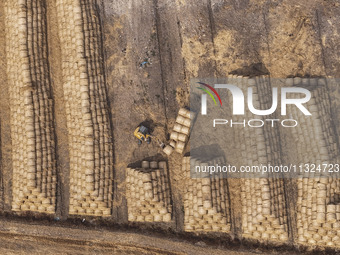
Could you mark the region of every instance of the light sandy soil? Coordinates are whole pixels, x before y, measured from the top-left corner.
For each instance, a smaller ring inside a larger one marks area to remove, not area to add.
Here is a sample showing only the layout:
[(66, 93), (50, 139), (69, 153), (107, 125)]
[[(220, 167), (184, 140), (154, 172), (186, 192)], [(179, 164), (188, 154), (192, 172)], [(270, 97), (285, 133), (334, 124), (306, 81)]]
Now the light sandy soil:
[[(98, 0), (97, 10), (101, 21), (103, 56), (114, 140), (114, 193), (113, 216), (105, 220), (106, 224), (116, 223), (128, 225), (125, 192), (125, 170), (128, 164), (135, 164), (146, 158), (168, 161), (174, 211), (173, 222), (156, 226), (164, 231), (181, 233), (183, 229), (183, 219), (182, 192), (185, 186), (180, 168), (181, 156), (175, 153), (168, 159), (156, 143), (138, 146), (132, 132), (139, 124), (145, 121), (154, 128), (154, 134), (163, 140), (167, 140), (174, 123), (178, 108), (189, 105), (189, 79), (200, 77), (223, 77), (242, 68), (251, 66), (249, 75), (266, 70), (274, 78), (284, 78), (288, 76), (320, 76), (334, 78), (340, 77), (340, 14), (340, 5), (338, 0), (314, 0), (310, 1), (282, 0), (267, 1), (263, 0), (201, 0)], [(58, 252), (65, 254), (218, 254), (252, 254), (251, 251), (229, 251), (199, 247), (190, 243), (139, 234), (92, 230), (37, 226), (26, 224), (0, 222), (0, 254), (54, 254)], [(54, 1), (46, 1), (49, 50), (49, 59), (54, 102), (58, 161), (58, 183), (57, 216), (63, 220), (68, 218), (69, 182), (69, 156), (63, 95), (60, 53), (57, 28), (56, 9)], [(12, 177), (10, 129), (5, 57), (3, 0), (0, 4), (0, 115), (1, 133), (0, 210), (10, 213)], [(230, 184), (230, 192), (232, 197), (233, 237), (239, 237), (240, 210), (239, 185), (236, 181)], [(329, 84), (335, 125), (340, 126), (340, 87), (336, 83)], [(221, 242), (228, 242), (230, 236), (221, 236)], [(294, 204), (290, 201), (289, 209), (294, 216)], [(146, 58), (150, 63), (143, 67), (139, 66)], [(294, 190), (288, 190), (287, 196), (295, 196)], [(149, 228), (153, 230), (155, 226), (142, 226), (141, 229)], [(296, 232), (292, 223), (292, 233)]]
[(267, 251), (256, 249), (250, 251), (245, 248), (236, 248), (231, 250), (227, 250), (220, 248), (211, 248), (201, 241), (195, 244), (187, 241), (181, 241), (176, 238), (165, 238), (144, 234), (110, 230), (94, 230), (96, 229), (87, 230), (73, 227), (47, 226), (36, 224), (32, 224), (6, 221), (2, 221), (0, 225), (0, 250), (1, 254), (156, 254), (176, 254), (180, 255), (185, 254), (194, 254), (198, 255), (209, 254), (214, 254), (218, 255), (223, 254), (237, 255), (266, 254), (286, 254), (281, 252)]

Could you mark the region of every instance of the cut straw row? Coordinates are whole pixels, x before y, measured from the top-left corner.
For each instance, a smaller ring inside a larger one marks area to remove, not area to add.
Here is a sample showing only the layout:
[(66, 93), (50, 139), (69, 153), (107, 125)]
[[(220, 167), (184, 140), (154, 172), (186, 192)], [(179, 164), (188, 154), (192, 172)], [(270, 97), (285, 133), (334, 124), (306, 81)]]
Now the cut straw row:
[(174, 150), (179, 153), (182, 154), (184, 150), (190, 134), (190, 131), (193, 120), (195, 117), (195, 113), (192, 112), (184, 108), (180, 108), (179, 112), (174, 125), (173, 130), (170, 135), (170, 144), (166, 146), (163, 150), (165, 154), (170, 155)]
[[(297, 210), (297, 222), (298, 234), (297, 241), (302, 244), (328, 246), (332, 247), (338, 246), (340, 237), (340, 209), (339, 174), (335, 172), (331, 173), (315, 171), (301, 173), (297, 181), (297, 186), (298, 194), (296, 206)], [(292, 86), (305, 87), (311, 91), (312, 96), (309, 102), (304, 105), (311, 112), (312, 116), (305, 116), (295, 106), (288, 109), (301, 125), (286, 132), (294, 141), (294, 145), (288, 144), (294, 148), (294, 156), (292, 160), (297, 164), (316, 164), (316, 166), (329, 163), (339, 162), (339, 152), (336, 143), (336, 138), (331, 120), (331, 115), (329, 95), (325, 79), (311, 78), (310, 79), (297, 77), (286, 80), (286, 86)], [(298, 98), (298, 95), (293, 95), (292, 98)]]
[(172, 210), (170, 189), (167, 171), (166, 162), (146, 161), (142, 161), (142, 168), (133, 169), (128, 167), (126, 173), (127, 174), (126, 181), (127, 185), (126, 194), (128, 210), (128, 220), (134, 222), (171, 222)]
[(44, 21), (46, 13), (43, 1), (39, 0), (5, 1), (6, 55), (10, 102), (10, 115), (12, 146), (13, 170), (12, 211), (34, 211), (46, 213), (55, 213), (56, 187), (57, 182), (56, 173), (55, 148), (53, 118), (53, 103), (50, 97), (50, 87), (47, 57), (46, 25)]
[[(243, 236), (247, 238), (286, 242), (288, 238), (287, 211), (284, 193), (284, 187), (283, 180), (277, 176), (270, 174), (264, 174), (261, 179), (256, 176), (251, 176), (243, 175), (243, 179), (241, 189), (242, 223)], [(239, 166), (248, 166), (265, 164), (278, 165), (281, 163), (280, 158), (280, 145), (278, 131), (269, 125), (259, 128), (252, 128), (246, 127), (241, 129), (237, 128), (233, 128), (236, 155)], [(253, 96), (252, 101), (255, 108), (259, 110), (265, 110), (271, 108), (271, 100), (272, 94), (267, 92), (272, 90), (270, 82), (269, 76), (246, 77), (234, 75), (228, 76), (228, 84), (234, 84), (244, 91), (251, 87), (253, 91)], [(241, 121), (241, 119), (258, 119), (262, 117), (253, 115), (250, 111), (246, 111), (244, 116), (234, 116), (235, 121)], [(276, 116), (269, 116), (274, 118)]]
[[(189, 157), (183, 157), (182, 164), (182, 170), (186, 177), (185, 181), (186, 183), (186, 189), (184, 195), (184, 230), (187, 231), (206, 232), (210, 231), (219, 232), (230, 232), (230, 204), (227, 184), (227, 180), (221, 175), (215, 175), (207, 177), (190, 178), (190, 161), (194, 160)], [(198, 165), (196, 160), (194, 165)]]
[(96, 13), (94, 1), (89, 0), (83, 1), (70, 1), (56, 0), (57, 7), (60, 44), (61, 42), (64, 98), (65, 101), (70, 153), (70, 214), (81, 214), (103, 216), (109, 216), (111, 212), (113, 165), (113, 156), (112, 139), (107, 99), (102, 61), (101, 39), (99, 18)]

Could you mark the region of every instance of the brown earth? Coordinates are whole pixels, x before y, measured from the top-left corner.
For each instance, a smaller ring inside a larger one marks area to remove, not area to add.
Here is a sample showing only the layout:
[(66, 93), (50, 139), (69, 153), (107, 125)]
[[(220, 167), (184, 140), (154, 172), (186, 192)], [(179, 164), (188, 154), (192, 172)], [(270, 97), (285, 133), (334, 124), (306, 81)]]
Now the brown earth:
[[(106, 221), (117, 224), (127, 224), (127, 209), (125, 197), (125, 170), (127, 165), (138, 162), (146, 158), (155, 159), (167, 159), (170, 173), (173, 205), (174, 205), (174, 222), (156, 227), (169, 232), (183, 232), (183, 213), (181, 192), (185, 186), (180, 168), (181, 157), (174, 153), (168, 160), (155, 142), (138, 146), (132, 132), (140, 123), (145, 122), (154, 127), (154, 134), (166, 141), (173, 126), (178, 109), (183, 106), (189, 106), (189, 79), (200, 77), (223, 77), (244, 67), (251, 66), (250, 75), (264, 68), (275, 78), (284, 78), (288, 76), (321, 76), (331, 78), (340, 78), (339, 20), (340, 4), (335, 0), (294, 1), (290, 0), (226, 0), (178, 0), (174, 1), (166, 0), (98, 0), (97, 11), (101, 23), (106, 82), (113, 131), (115, 164), (113, 216)], [(235, 253), (207, 249), (151, 237), (145, 237), (132, 233), (114, 234), (109, 238), (96, 243), (100, 236), (100, 232), (93, 233), (87, 229), (85, 236), (67, 237), (68, 229), (60, 229), (64, 239), (56, 239), (52, 234), (46, 239), (41, 238), (44, 234), (21, 233), (2, 226), (1, 231), (0, 254), (58, 253), (62, 245), (64, 254), (104, 253), (125, 254), (167, 254), (176, 246), (177, 254)], [(50, 71), (55, 107), (55, 117), (59, 184), (56, 215), (63, 220), (68, 218), (69, 182), (69, 158), (65, 112), (63, 98), (61, 64), (55, 1), (47, 1), (47, 17)], [(9, 118), (8, 89), (6, 79), (6, 68), (4, 36), (0, 36), (0, 77), (1, 171), (0, 207), (5, 212), (10, 212), (12, 171), (11, 160), (11, 144)], [(338, 127), (340, 123), (340, 109), (339, 105), (340, 87), (335, 83), (329, 85), (334, 113), (334, 120)], [(237, 223), (240, 203), (237, 197), (238, 182), (231, 183), (234, 230), (232, 237), (238, 237)], [(0, 34), (4, 35), (4, 20), (2, 1), (0, 7)], [(134, 241), (132, 247), (111, 242), (117, 238), (127, 244), (129, 239)], [(46, 227), (50, 233), (58, 233), (57, 227)], [(228, 243), (229, 237), (222, 236), (221, 239)], [(146, 59), (149, 63), (141, 67), (140, 64)], [(102, 247), (101, 242), (109, 243), (108, 247)], [(13, 232), (15, 239), (5, 234)], [(288, 191), (288, 196), (294, 196), (293, 191)], [(24, 229), (32, 228), (25, 224)], [(156, 251), (149, 247), (157, 247)]]
[(253, 248), (251, 252), (248, 247), (233, 247), (228, 249), (216, 246), (212, 247), (208, 245), (203, 241), (190, 242), (175, 237), (169, 238), (165, 238), (161, 236), (150, 235), (148, 232), (136, 233), (118, 230), (98, 229), (72, 225), (66, 226), (60, 226), (47, 224), (45, 225), (2, 220), (0, 227), (0, 250), (1, 254), (170, 254), (178, 255), (185, 254), (218, 254), (242, 255), (259, 254), (296, 254), (291, 252), (275, 251), (276, 250)]

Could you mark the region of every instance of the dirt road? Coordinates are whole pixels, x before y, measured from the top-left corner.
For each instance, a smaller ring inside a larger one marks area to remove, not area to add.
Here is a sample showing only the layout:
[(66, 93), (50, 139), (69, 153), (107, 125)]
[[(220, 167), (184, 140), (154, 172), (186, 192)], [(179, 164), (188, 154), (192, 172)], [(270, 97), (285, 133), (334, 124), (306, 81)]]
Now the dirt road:
[[(36, 218), (43, 217), (43, 212), (62, 219), (103, 216), (105, 224), (137, 225), (128, 221), (128, 211), (126, 197), (126, 167), (139, 165), (142, 160), (166, 161), (169, 171), (173, 212), (171, 222), (141, 224), (141, 228), (158, 228), (168, 232), (184, 233), (183, 196), (187, 186), (181, 166), (183, 155), (189, 153), (189, 147), (182, 155), (176, 154), (167, 157), (156, 143), (138, 145), (132, 131), (142, 122), (152, 128), (154, 134), (163, 141), (168, 140), (180, 107), (189, 107), (189, 82), (193, 78), (224, 77), (231, 73), (248, 76), (266, 73), (273, 78), (300, 77), (320, 77), (335, 78), (328, 86), (331, 120), (335, 127), (340, 127), (340, 88), (336, 78), (340, 77), (340, 56), (339, 39), (340, 5), (338, 1), (252, 0), (225, 1), (221, 0), (125, 0), (47, 1), (37, 0), (17, 1), (5, 0), (0, 3), (0, 54), (0, 143), (0, 211), (7, 214), (26, 215), (23, 211), (36, 211)], [(34, 231), (23, 233), (19, 228), (30, 229), (31, 225), (12, 227), (4, 225), (0, 245), (0, 253), (53, 253), (59, 250), (54, 244), (59, 241), (65, 244), (63, 253), (119, 253), (134, 254), (137, 250), (142, 254), (173, 254), (169, 251), (176, 247), (175, 252), (189, 254), (214, 253), (209, 249), (178, 242), (132, 234), (107, 232), (107, 237), (101, 237), (101, 231), (88, 230), (83, 237), (79, 229), (67, 238), (68, 229), (40, 226), (42, 232), (34, 237)], [(231, 209), (231, 232), (216, 238), (226, 242), (230, 238), (242, 238), (240, 182), (232, 179), (229, 186)], [(289, 236), (286, 245), (295, 244), (298, 237), (295, 202), (297, 195), (294, 182), (285, 181), (285, 195), (287, 201)], [(286, 159), (295, 156), (288, 149)], [(294, 145), (294, 141), (287, 139), (288, 147)], [(334, 127), (334, 139), (340, 140)], [(8, 230), (16, 240), (6, 236)], [(40, 240), (49, 231), (49, 238)], [(213, 250), (217, 255), (225, 252)], [(59, 229), (62, 234), (57, 241)]]

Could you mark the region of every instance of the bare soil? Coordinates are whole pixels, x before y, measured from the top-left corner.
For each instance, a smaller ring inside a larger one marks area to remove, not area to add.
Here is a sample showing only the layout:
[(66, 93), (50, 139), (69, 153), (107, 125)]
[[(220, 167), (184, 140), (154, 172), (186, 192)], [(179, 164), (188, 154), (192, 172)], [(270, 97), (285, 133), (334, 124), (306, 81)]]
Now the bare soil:
[[(178, 109), (189, 104), (189, 79), (200, 77), (222, 77), (249, 66), (247, 74), (252, 75), (265, 70), (274, 78), (284, 78), (290, 76), (339, 78), (340, 74), (340, 21), (340, 3), (336, 0), (317, 0), (307, 1), (285, 0), (200, 0), (98, 0), (97, 9), (101, 21), (103, 57), (114, 141), (114, 200), (112, 217), (105, 220), (105, 224), (117, 224), (144, 230), (149, 229), (162, 233), (183, 233), (183, 221), (182, 192), (185, 186), (180, 168), (181, 156), (175, 153), (168, 159), (156, 143), (138, 145), (132, 131), (141, 123), (146, 123), (162, 141), (166, 141), (173, 126)], [(53, 226), (37, 226), (21, 223), (9, 223), (0, 218), (0, 254), (98, 254), (250, 254), (254, 252), (240, 250), (236, 251), (202, 247), (187, 242), (127, 232), (115, 234), (105, 230), (72, 229)], [(127, 207), (125, 197), (125, 168), (131, 164), (137, 164), (144, 159), (166, 160), (168, 164), (174, 210), (174, 222), (167, 224), (136, 225), (127, 222)], [(70, 218), (75, 220), (76, 224), (82, 225), (77, 217), (68, 217), (69, 183), (69, 165), (66, 120), (63, 98), (60, 50), (57, 28), (55, 1), (46, 1), (50, 72), (54, 98), (58, 173), (58, 198), (56, 216), (64, 220)], [(3, 0), (0, 4), (0, 115), (1, 133), (0, 210), (8, 215), (13, 215), (10, 211), (11, 197), (11, 143), (9, 118), (8, 89), (6, 79), (6, 71)], [(236, 179), (229, 184), (232, 201), (233, 233), (229, 236), (213, 237), (227, 244), (230, 239), (239, 237), (240, 231), (238, 227), (240, 211), (239, 183)], [(340, 126), (340, 87), (335, 83), (329, 85), (335, 125)], [(294, 216), (294, 203), (292, 198), (287, 205)], [(287, 191), (287, 198), (295, 196), (294, 189)], [(290, 223), (294, 233), (294, 217)], [(263, 253), (262, 249), (253, 253)], [(273, 254), (279, 251), (268, 251)]]

